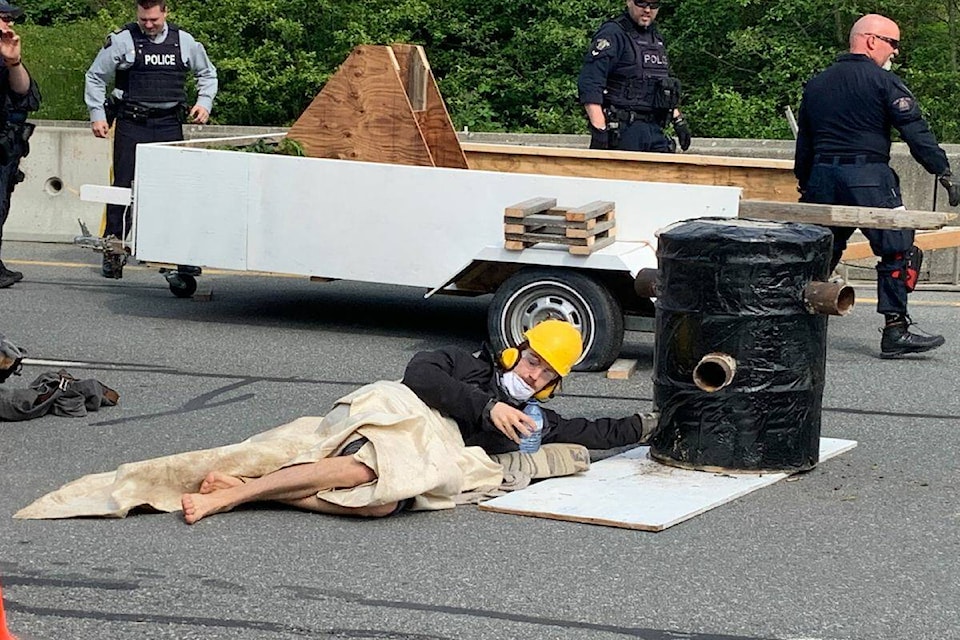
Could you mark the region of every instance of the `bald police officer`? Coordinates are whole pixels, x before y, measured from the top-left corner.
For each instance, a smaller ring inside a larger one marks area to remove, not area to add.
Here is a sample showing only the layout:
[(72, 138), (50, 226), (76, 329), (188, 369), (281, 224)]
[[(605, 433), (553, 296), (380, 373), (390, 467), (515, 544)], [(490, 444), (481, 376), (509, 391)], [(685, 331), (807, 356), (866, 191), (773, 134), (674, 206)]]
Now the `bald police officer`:
[[(898, 76), (889, 71), (900, 46), (900, 29), (894, 21), (875, 13), (861, 17), (852, 27), (849, 37), (849, 52), (839, 56), (833, 65), (806, 83), (799, 113), (794, 170), (803, 202), (904, 209), (898, 177), (890, 167), (891, 126), (897, 129), (915, 159), (946, 188), (951, 207), (960, 204), (960, 185), (952, 178), (949, 161), (923, 118), (915, 98)], [(907, 313), (907, 295), (916, 285), (922, 254), (914, 244), (914, 230), (862, 229), (874, 254), (880, 258), (877, 267), (878, 312), (885, 316), (880, 355), (885, 359), (932, 350), (944, 344), (943, 336), (910, 332), (911, 321)], [(854, 228), (833, 227), (834, 243), (831, 269), (836, 268)]]
[[(183, 140), (182, 123), (186, 120), (200, 124), (207, 122), (218, 87), (217, 73), (204, 48), (193, 36), (166, 21), (167, 9), (165, 0), (137, 0), (137, 20), (110, 34), (86, 74), (85, 101), (89, 110), (93, 134), (99, 138), (108, 137), (111, 118), (117, 118), (113, 150), (114, 186), (130, 187), (135, 173), (135, 151), (137, 143)], [(123, 205), (108, 205), (104, 234), (124, 238), (130, 227), (131, 213)], [(187, 111), (186, 79), (188, 70), (196, 77), (198, 97), (194, 106)], [(113, 269), (105, 255), (101, 274), (108, 278), (120, 278), (122, 273)], [(115, 87), (108, 99), (107, 88), (112, 80)], [(195, 274), (200, 271), (195, 267), (179, 269)]]
[(660, 152), (675, 152), (676, 142), (664, 134), (663, 128), (671, 121), (682, 150), (687, 150), (691, 143), (690, 130), (678, 108), (681, 83), (671, 75), (664, 41), (654, 23), (661, 4), (660, 0), (626, 0), (626, 11), (618, 17), (603, 24), (593, 37), (578, 79), (579, 99), (586, 112), (591, 133), (591, 148)]

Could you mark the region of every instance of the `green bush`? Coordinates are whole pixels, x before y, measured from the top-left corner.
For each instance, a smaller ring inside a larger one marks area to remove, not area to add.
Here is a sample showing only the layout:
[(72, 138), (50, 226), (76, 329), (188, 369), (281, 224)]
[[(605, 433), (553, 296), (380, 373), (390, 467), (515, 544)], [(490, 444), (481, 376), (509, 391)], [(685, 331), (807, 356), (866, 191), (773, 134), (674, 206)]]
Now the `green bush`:
[[(217, 124), (288, 125), (295, 120), (355, 45), (403, 42), (423, 44), (456, 127), (482, 131), (586, 132), (585, 119), (576, 99), (576, 77), (590, 37), (602, 21), (622, 10), (624, 0), (541, 0), (535, 3), (498, 0), (395, 0), (391, 3), (367, 0), (170, 0), (170, 18), (203, 42), (220, 73), (220, 89), (212, 116)], [(830, 64), (836, 54), (846, 49), (847, 32), (858, 16), (875, 10), (899, 21), (904, 45), (897, 70), (917, 95), (933, 130), (946, 142), (960, 142), (960, 67), (959, 17), (949, 7), (950, 0), (673, 0), (664, 4), (657, 19), (665, 36), (673, 68), (685, 87), (682, 104), (694, 135), (706, 137), (791, 137), (783, 112), (785, 105), (798, 109), (803, 82)], [(19, 26), (25, 42), (25, 58), (46, 99), (39, 117), (86, 119), (82, 77), (108, 32), (134, 18), (133, 0), (22, 0), (31, 22)]]

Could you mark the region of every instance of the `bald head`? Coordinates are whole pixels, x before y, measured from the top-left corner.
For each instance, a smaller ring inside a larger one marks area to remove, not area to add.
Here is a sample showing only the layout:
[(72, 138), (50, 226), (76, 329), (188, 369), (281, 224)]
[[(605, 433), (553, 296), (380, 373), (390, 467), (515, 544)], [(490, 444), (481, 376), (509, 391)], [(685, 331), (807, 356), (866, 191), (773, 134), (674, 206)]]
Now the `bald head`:
[(898, 25), (893, 20), (878, 14), (868, 14), (857, 20), (851, 29), (849, 37), (850, 53), (864, 54), (880, 66), (888, 68), (894, 57), (898, 51), (900, 32)]

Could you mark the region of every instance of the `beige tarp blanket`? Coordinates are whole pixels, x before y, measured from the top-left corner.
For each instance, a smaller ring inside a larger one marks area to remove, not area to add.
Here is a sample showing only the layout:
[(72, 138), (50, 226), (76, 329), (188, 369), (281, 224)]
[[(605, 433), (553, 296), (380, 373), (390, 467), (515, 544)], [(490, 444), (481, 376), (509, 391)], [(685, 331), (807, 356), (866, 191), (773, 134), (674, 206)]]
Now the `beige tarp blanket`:
[(454, 498), (465, 491), (497, 489), (503, 479), (501, 466), (491, 460), (480, 447), (466, 447), (455, 422), (424, 404), (410, 389), (399, 383), (382, 381), (363, 387), (341, 399), (327, 417), (304, 417), (249, 438), (241, 443), (121, 465), (116, 471), (85, 476), (44, 496), (17, 513), (14, 518), (35, 519), (86, 516), (124, 517), (134, 507), (146, 505), (165, 512), (181, 510), (181, 494), (196, 491), (205, 475), (214, 470), (236, 476), (257, 477), (291, 465), (316, 461), (337, 453), (345, 444), (361, 435), (370, 440), (354, 456), (376, 472), (379, 480), (350, 489), (337, 489), (318, 493), (319, 498), (346, 507), (386, 504), (413, 496), (412, 508), (420, 511), (455, 507)]

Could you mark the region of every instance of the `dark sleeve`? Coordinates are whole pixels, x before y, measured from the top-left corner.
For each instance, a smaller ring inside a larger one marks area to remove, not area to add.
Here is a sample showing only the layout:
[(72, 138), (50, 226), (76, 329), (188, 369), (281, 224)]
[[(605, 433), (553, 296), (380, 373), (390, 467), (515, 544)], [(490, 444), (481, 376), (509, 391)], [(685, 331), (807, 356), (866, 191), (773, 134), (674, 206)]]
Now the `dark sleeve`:
[(813, 142), (806, 109), (802, 102), (798, 114), (798, 130), (795, 149), (795, 156), (794, 173), (798, 181), (799, 189), (805, 190), (811, 171), (813, 163)]
[(406, 367), (402, 383), (411, 389), (424, 403), (461, 424), (471, 425), (474, 429), (495, 430), (489, 419), (489, 409), (487, 405), (496, 397), (482, 387), (482, 382), (492, 376), (491, 365), (480, 361), (468, 352), (457, 349), (443, 349), (417, 353)]
[(550, 426), (549, 433), (544, 432), (543, 442), (557, 442), (581, 444), (590, 449), (607, 449), (639, 443), (642, 433), (641, 418), (637, 415), (617, 419), (603, 418), (591, 420), (584, 418), (566, 419), (550, 409), (543, 408), (543, 412)]
[(908, 146), (913, 157), (931, 174), (940, 175), (949, 170), (950, 166), (945, 152), (940, 146), (923, 117), (917, 101), (899, 77), (890, 73), (887, 89), (887, 109), (890, 120)]
[(590, 46), (585, 55), (578, 80), (578, 92), (580, 104), (603, 104), (607, 79), (620, 58), (620, 50), (623, 44), (622, 31), (613, 23), (605, 23), (592, 38)]
[(39, 109), (41, 101), (41, 97), (38, 85), (30, 74), (30, 85), (26, 94), (21, 95), (11, 90), (8, 78), (8, 70), (3, 67), (3, 78), (4, 86), (7, 87), (4, 98), (4, 110), (8, 113), (14, 111), (18, 111), (31, 112)]

